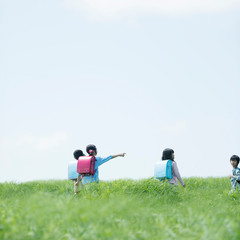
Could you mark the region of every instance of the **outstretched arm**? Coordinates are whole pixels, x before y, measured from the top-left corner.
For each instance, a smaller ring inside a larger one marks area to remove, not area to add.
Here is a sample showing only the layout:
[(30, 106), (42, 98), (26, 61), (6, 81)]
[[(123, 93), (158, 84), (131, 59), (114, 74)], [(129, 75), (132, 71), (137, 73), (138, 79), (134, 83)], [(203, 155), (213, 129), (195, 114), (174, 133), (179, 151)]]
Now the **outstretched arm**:
[(114, 158), (119, 157), (119, 156), (124, 157), (126, 153), (122, 153), (120, 154), (114, 155), (110, 155), (110, 156), (106, 158), (96, 157), (97, 161), (96, 161), (95, 166), (96, 168), (96, 163), (98, 167), (99, 166)]
[(122, 153), (120, 154), (112, 155), (112, 159), (118, 157), (124, 157), (126, 153)]

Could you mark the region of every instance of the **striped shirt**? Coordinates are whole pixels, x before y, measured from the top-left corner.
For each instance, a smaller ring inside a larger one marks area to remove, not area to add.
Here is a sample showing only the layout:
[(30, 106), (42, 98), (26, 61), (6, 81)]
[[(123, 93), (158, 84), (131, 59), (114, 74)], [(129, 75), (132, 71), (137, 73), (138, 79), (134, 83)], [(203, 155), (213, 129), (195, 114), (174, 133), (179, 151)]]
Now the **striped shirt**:
[(240, 168), (237, 167), (232, 170), (232, 175), (233, 175), (231, 179), (232, 190), (233, 189), (239, 188), (240, 184), (239, 185), (240, 179)]

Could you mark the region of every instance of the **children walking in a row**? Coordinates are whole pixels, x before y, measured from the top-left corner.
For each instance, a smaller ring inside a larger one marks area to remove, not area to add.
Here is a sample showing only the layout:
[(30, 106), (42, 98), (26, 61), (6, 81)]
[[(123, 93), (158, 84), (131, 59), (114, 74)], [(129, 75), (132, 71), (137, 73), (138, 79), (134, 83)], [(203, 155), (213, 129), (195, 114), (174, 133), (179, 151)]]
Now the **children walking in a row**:
[[(76, 195), (81, 189), (83, 185), (88, 184), (94, 182), (99, 182), (99, 172), (98, 167), (112, 159), (118, 157), (124, 157), (126, 153), (117, 154), (115, 155), (111, 155), (105, 158), (100, 158), (102, 157), (97, 156), (97, 149), (95, 145), (91, 144), (86, 147), (86, 151), (89, 155), (94, 157), (95, 166), (92, 175), (80, 174), (78, 173), (76, 177), (74, 177), (75, 182), (74, 183), (74, 191)], [(158, 172), (160, 176), (159, 179), (168, 179), (168, 183), (172, 185), (177, 186), (179, 181), (182, 186), (185, 187), (184, 183), (179, 172), (177, 164), (175, 161), (174, 149), (167, 148), (162, 152), (162, 162), (160, 162), (158, 162), (162, 165), (171, 167), (166, 178), (165, 177), (167, 173), (166, 166), (164, 170), (160, 169)], [(237, 189), (240, 189), (240, 169), (238, 166), (240, 160), (237, 155), (233, 155), (230, 159), (230, 162), (233, 168), (232, 173), (229, 177), (231, 180), (231, 189), (230, 193)], [(76, 160), (82, 159), (80, 157), (86, 156), (81, 150), (76, 150), (73, 155)], [(166, 164), (162, 163), (166, 160)], [(162, 176), (163, 174), (163, 178), (161, 178)], [(159, 177), (154, 176), (157, 178)]]

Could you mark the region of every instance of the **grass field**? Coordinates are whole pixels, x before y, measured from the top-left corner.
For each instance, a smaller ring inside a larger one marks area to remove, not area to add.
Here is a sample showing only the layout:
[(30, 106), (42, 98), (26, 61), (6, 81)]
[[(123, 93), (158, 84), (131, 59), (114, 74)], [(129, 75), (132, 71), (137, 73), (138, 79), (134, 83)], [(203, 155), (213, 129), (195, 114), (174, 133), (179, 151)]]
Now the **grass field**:
[(29, 182), (20, 184), (10, 183), (0, 183), (0, 240), (35, 239), (55, 239), (59, 240), (96, 239), (117, 239), (121, 240), (128, 239), (185, 239), (197, 240), (201, 239), (208, 240), (214, 239), (235, 240), (240, 239), (240, 194), (228, 195), (230, 188), (230, 181), (226, 178), (190, 178), (183, 181), (188, 185), (185, 189), (179, 186), (178, 188), (171, 187), (167, 184), (153, 179), (148, 179), (136, 181), (132, 180), (120, 180), (89, 185), (77, 196), (73, 196), (73, 181), (47, 181)]

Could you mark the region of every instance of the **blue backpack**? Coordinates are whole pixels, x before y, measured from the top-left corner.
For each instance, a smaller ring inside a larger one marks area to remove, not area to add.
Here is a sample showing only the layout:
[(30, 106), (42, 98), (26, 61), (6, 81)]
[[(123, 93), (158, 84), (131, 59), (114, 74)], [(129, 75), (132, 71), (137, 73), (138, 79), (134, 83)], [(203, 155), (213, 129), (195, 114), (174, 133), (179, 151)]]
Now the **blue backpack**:
[(154, 176), (155, 178), (160, 180), (167, 179), (171, 179), (173, 177), (172, 172), (172, 161), (170, 160), (164, 160), (162, 161), (158, 161), (155, 165), (154, 172)]
[(79, 162), (75, 160), (68, 163), (68, 179), (71, 180), (76, 180), (78, 175), (77, 170), (77, 163)]

